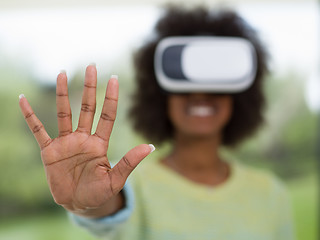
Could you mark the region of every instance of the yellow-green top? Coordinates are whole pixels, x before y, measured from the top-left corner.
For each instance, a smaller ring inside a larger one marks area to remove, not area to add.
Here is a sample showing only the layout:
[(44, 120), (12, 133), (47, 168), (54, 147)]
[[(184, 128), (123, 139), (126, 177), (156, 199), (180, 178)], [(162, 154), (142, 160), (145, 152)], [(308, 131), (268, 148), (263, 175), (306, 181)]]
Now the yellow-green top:
[(139, 240), (143, 239), (154, 240), (188, 239), (247, 240), (294, 240), (292, 221), (290, 210), (290, 202), (285, 187), (274, 175), (264, 170), (258, 170), (236, 162), (231, 162), (231, 176), (225, 183), (215, 187), (204, 186), (193, 182), (176, 173), (158, 162), (153, 161), (145, 162), (134, 171), (132, 178), (132, 184), (135, 195), (135, 207), (132, 215), (128, 221), (119, 229), (118, 238), (122, 239)]

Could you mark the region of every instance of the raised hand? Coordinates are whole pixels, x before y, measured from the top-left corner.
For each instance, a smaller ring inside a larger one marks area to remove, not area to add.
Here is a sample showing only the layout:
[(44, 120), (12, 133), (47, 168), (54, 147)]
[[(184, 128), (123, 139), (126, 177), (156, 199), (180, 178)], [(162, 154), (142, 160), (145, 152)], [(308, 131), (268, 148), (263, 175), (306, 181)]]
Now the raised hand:
[(41, 156), (47, 176), (47, 180), (53, 197), (56, 203), (77, 214), (94, 217), (98, 217), (112, 213), (121, 208), (122, 202), (122, 198), (119, 193), (123, 187), (127, 178), (134, 168), (154, 149), (152, 145), (143, 144), (131, 149), (112, 169), (107, 158), (107, 153), (110, 136), (116, 116), (118, 97), (118, 85), (117, 76), (112, 76), (108, 83), (102, 111), (95, 134), (91, 134), (91, 130), (96, 107), (96, 98), (97, 72), (95, 66), (89, 65), (86, 70), (81, 109), (77, 131), (72, 132), (72, 120), (67, 87), (67, 77), (65, 73), (60, 73), (57, 78), (56, 99), (59, 135), (55, 140), (50, 138), (42, 124), (34, 113), (26, 98), (21, 94), (19, 103), (22, 112), (29, 127), (36, 139), (41, 149)]

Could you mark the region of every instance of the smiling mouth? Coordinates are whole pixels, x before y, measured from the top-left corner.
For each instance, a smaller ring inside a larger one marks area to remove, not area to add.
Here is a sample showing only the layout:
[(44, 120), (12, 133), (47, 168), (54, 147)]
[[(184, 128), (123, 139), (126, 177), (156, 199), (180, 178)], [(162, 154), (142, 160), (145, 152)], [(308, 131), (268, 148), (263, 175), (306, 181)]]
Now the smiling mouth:
[(212, 116), (216, 114), (216, 108), (211, 106), (190, 106), (187, 111), (188, 115), (193, 116), (201, 117), (205, 117)]

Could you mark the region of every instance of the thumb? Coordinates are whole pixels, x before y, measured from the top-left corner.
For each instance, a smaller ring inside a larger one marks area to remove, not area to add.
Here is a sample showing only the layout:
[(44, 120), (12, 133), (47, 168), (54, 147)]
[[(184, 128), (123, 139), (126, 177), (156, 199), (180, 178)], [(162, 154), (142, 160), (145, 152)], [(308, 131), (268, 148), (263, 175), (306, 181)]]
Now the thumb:
[(148, 155), (155, 150), (155, 147), (151, 144), (142, 144), (138, 146), (137, 146), (132, 149), (113, 167), (112, 172), (114, 183), (122, 183), (126, 181), (126, 180), (130, 174), (141, 161)]

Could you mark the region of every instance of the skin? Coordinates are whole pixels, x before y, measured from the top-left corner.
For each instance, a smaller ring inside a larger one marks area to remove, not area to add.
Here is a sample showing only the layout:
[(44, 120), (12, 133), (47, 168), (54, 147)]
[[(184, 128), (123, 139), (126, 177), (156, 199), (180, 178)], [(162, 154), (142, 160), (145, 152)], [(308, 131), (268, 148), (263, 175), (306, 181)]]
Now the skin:
[[(21, 97), (19, 103), (22, 112), (28, 125), (39, 145), (48, 183), (55, 202), (69, 211), (82, 216), (94, 218), (106, 216), (115, 213), (123, 207), (124, 201), (121, 191), (127, 178), (135, 167), (152, 151), (149, 145), (143, 144), (132, 149), (111, 169), (107, 156), (109, 140), (116, 116), (118, 97), (118, 81), (114, 78), (110, 79), (108, 83), (103, 107), (98, 125), (95, 133), (91, 134), (92, 126), (96, 105), (97, 72), (95, 66), (88, 66), (86, 70), (81, 110), (77, 129), (73, 133), (71, 111), (69, 102), (67, 84), (67, 77), (65, 73), (60, 73), (57, 78), (56, 99), (59, 136), (55, 139), (51, 139), (42, 124), (36, 116), (25, 97)], [(232, 110), (232, 100), (230, 96), (201, 94), (191, 94), (187, 95), (169, 95), (169, 107), (168, 111), (169, 117), (175, 127), (173, 153), (162, 160), (162, 164), (195, 182), (208, 185), (217, 185), (225, 181), (229, 174), (228, 165), (218, 156), (218, 149), (221, 143), (221, 137), (223, 128), (230, 118)], [(213, 106), (217, 112), (211, 116), (191, 116), (187, 113), (188, 105), (200, 105)]]
[(100, 119), (95, 133), (91, 135), (91, 131), (96, 105), (97, 70), (95, 66), (88, 66), (86, 70), (81, 109), (79, 120), (78, 127), (73, 133), (72, 128), (72, 123), (71, 112), (68, 95), (67, 82), (67, 78), (65, 73), (60, 73), (57, 78), (56, 97), (57, 112), (59, 135), (55, 140), (50, 138), (42, 124), (36, 116), (25, 97), (20, 97), (19, 104), (22, 112), (28, 125), (39, 145), (41, 152), (41, 156), (51, 193), (56, 203), (62, 206), (67, 210), (79, 215), (96, 218), (112, 214), (122, 208), (124, 203), (123, 197), (120, 192), (124, 185), (127, 178), (132, 171), (152, 150), (149, 145), (145, 144), (140, 145), (132, 149), (111, 169), (107, 156), (109, 141), (110, 136), (116, 116), (118, 97), (118, 81), (114, 78), (109, 80), (107, 87), (104, 103)]
[[(195, 93), (184, 95), (170, 95), (168, 101), (168, 115), (175, 129), (174, 136), (174, 145), (172, 154), (163, 159), (162, 163), (185, 177), (195, 182), (206, 185), (215, 186), (226, 181), (230, 174), (230, 169), (228, 164), (220, 158), (218, 151), (221, 144), (223, 129), (230, 119), (232, 112), (232, 97), (229, 95), (220, 95)], [(215, 113), (204, 116), (199, 116), (188, 113), (188, 109), (193, 106), (206, 106), (215, 109)]]

